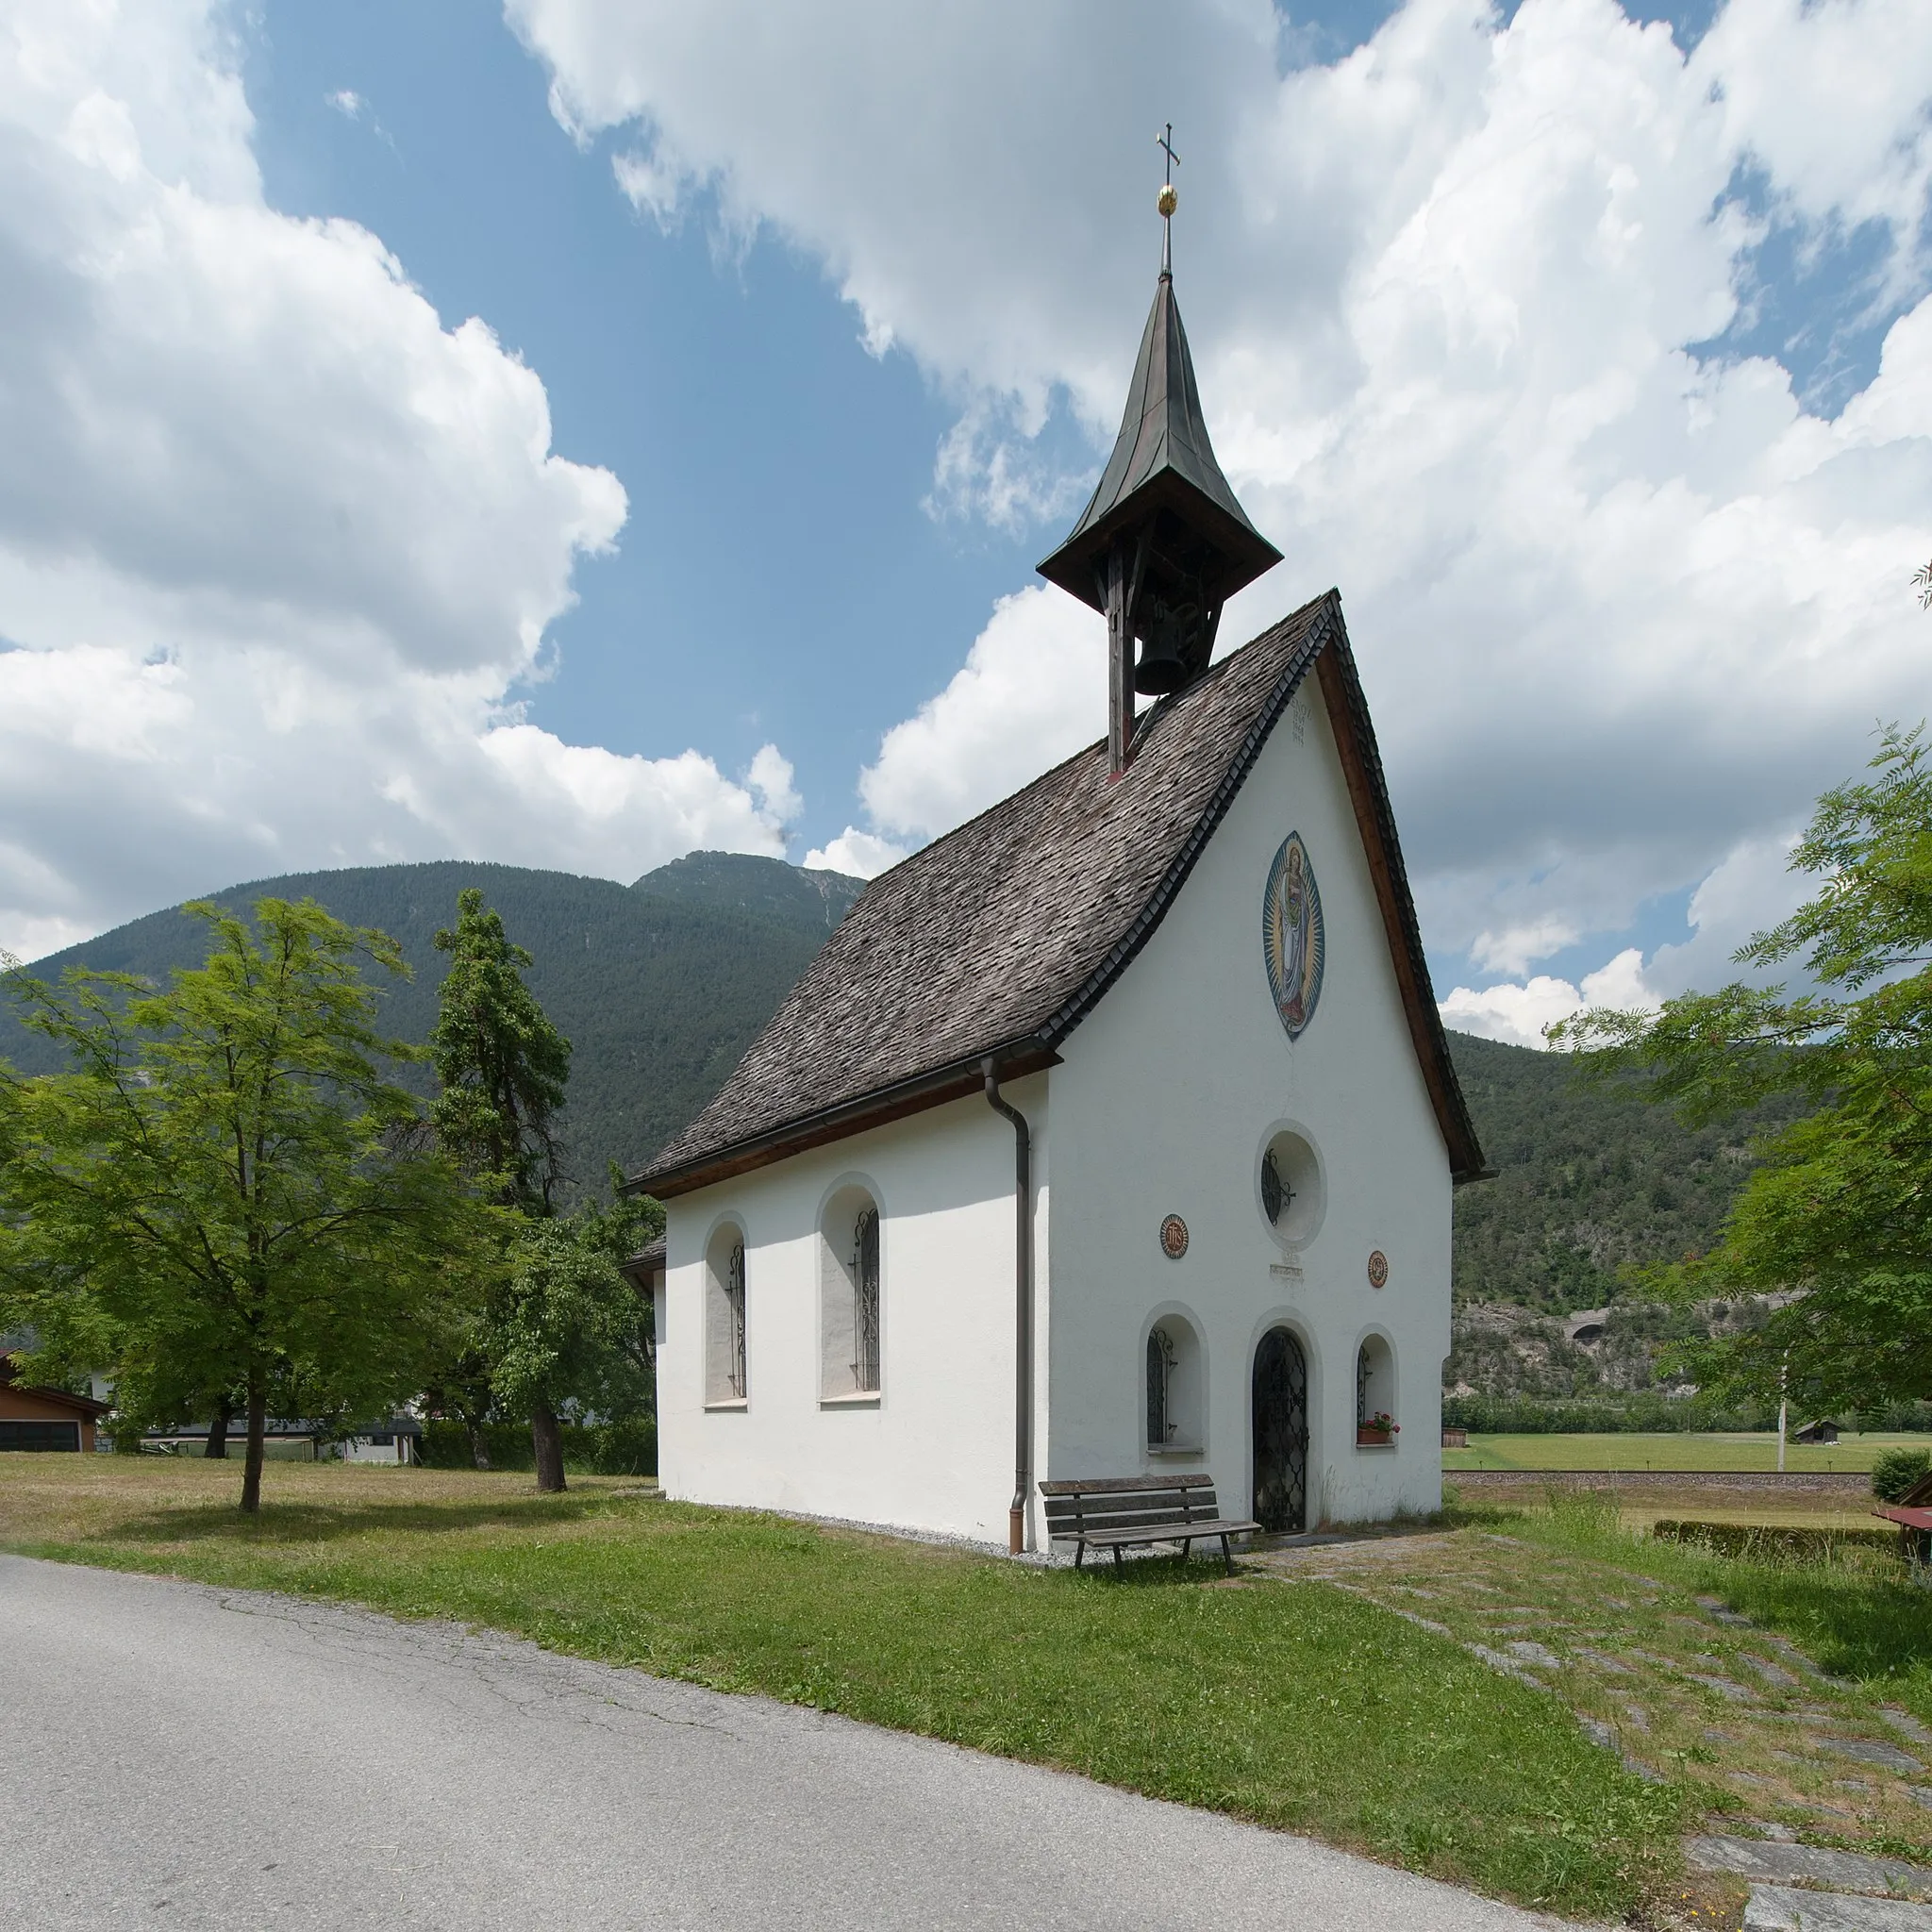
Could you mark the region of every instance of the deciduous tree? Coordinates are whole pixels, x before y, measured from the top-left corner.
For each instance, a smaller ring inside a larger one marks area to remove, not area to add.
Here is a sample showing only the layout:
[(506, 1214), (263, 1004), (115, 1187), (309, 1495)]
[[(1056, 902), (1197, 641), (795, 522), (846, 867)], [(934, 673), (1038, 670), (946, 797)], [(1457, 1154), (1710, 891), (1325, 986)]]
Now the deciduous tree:
[(1795, 1397), (1813, 1407), (1869, 1407), (1932, 1395), (1932, 763), (1924, 728), (1886, 731), (1869, 778), (1824, 793), (1790, 864), (1819, 881), (1816, 895), (1787, 921), (1740, 949), (1739, 962), (1762, 967), (1803, 958), (1816, 988), (1799, 992), (1742, 983), (1667, 1001), (1659, 1012), (1592, 1010), (1552, 1029), (1555, 1042), (1579, 1050), (1596, 1077), (1632, 1076), (1694, 1122), (1735, 1114), (1779, 1091), (1802, 1095), (1812, 1110), (1757, 1143), (1761, 1162), (1739, 1196), (1713, 1252), (1652, 1276), (1655, 1285), (1684, 1294), (1753, 1292), (1776, 1298), (1774, 1313), (1760, 1330), (1685, 1353), (1703, 1384), (1774, 1400), (1783, 1374)]
[(315, 903), (260, 900), (253, 923), (208, 903), (185, 908), (207, 924), (211, 948), (203, 968), (177, 972), (162, 992), (123, 974), (70, 971), (58, 989), (16, 971), (8, 988), (26, 1023), (68, 1049), (71, 1072), (28, 1079), (0, 1069), (0, 1289), (6, 1319), (32, 1328), (39, 1357), (52, 1369), (112, 1368), (118, 1402), (129, 1416), (241, 1395), (248, 1433), (241, 1507), (258, 1508), (265, 1424), (271, 1402), (302, 1401), (305, 1414), (360, 1414), (413, 1392), (459, 1319), (493, 1220), (426, 1130), (420, 1103), (391, 1077), (391, 1064), (417, 1052), (377, 1032), (375, 998), (362, 970), (405, 971), (393, 941), (342, 924)]

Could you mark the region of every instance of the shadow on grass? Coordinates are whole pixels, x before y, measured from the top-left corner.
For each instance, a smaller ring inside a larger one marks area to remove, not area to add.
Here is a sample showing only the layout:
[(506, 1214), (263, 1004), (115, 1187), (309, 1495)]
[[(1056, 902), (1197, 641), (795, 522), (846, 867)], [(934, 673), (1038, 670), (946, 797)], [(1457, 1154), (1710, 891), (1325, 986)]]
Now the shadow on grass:
[(404, 1501), (360, 1505), (265, 1502), (257, 1516), (245, 1515), (231, 1504), (148, 1511), (104, 1526), (77, 1541), (86, 1543), (175, 1544), (192, 1541), (259, 1543), (331, 1541), (373, 1532), (452, 1533), (572, 1523), (608, 1509), (611, 1499), (600, 1493), (566, 1493), (560, 1496), (537, 1494), (467, 1502)]
[(1217, 1548), (1211, 1558), (1198, 1553), (1185, 1557), (1178, 1552), (1163, 1552), (1129, 1557), (1117, 1570), (1109, 1557), (1089, 1562), (1078, 1571), (1058, 1563), (1047, 1574), (1079, 1585), (1125, 1590), (1143, 1590), (1241, 1581), (1245, 1572), (1238, 1557), (1233, 1576), (1228, 1574)]

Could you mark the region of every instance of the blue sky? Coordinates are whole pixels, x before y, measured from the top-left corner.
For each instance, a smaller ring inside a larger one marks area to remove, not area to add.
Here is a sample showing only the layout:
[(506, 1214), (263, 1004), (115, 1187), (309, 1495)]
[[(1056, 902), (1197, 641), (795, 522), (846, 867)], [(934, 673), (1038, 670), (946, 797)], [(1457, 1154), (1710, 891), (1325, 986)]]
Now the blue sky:
[(1453, 1023), (1521, 1039), (1582, 997), (1651, 998), (1724, 973), (1731, 947), (1790, 903), (1782, 852), (1811, 797), (1866, 756), (1874, 721), (1923, 709), (1924, 627), (1905, 588), (1932, 520), (1932, 309), (1924, 308), (1932, 18), (1909, 0), (1696, 0), (1667, 9), (1596, 0), (1423, 0), (1269, 12), (1264, 0), (1109, 6), (1107, 35), (1012, 0), (939, 15), (832, 0), (808, 22), (732, 0), (694, 12), (657, 0), (265, 4), (168, 0), (86, 15), (22, 0), (46, 58), (0, 76), (19, 179), (0, 183), (0, 259), (20, 264), (0, 458), (0, 942), (30, 956), (171, 898), (275, 870), (459, 852), (625, 877), (701, 843), (875, 868), (1099, 732), (1094, 625), (1035, 579), (1109, 440), (1156, 263), (1154, 125), (1172, 115), (1181, 154), (1178, 284), (1223, 462), (1287, 561), (1229, 613), (1235, 637), (1339, 581), (1379, 726), (1440, 991)]
[[(336, 0), (326, 8), (278, 0), (251, 37), (247, 78), (269, 198), (290, 213), (351, 216), (383, 238), (447, 322), (476, 314), (543, 376), (559, 450), (614, 470), (631, 496), (630, 522), (616, 554), (580, 567), (577, 606), (553, 626), (556, 675), (528, 687), (529, 716), (563, 737), (657, 757), (699, 741), (733, 771), (776, 735), (797, 766), (806, 805), (794, 855), (836, 833), (852, 812), (852, 778), (888, 727), (950, 675), (999, 594), (1024, 578), (1037, 559), (1032, 537), (934, 519), (924, 511), (936, 447), (953, 418), (908, 357), (868, 355), (852, 313), (818, 267), (770, 238), (726, 256), (702, 207), (670, 236), (636, 213), (611, 180), (608, 136), (579, 153), (549, 114), (546, 75), (490, 9), (454, 0)], [(366, 105), (351, 118), (330, 102), (347, 92)]]

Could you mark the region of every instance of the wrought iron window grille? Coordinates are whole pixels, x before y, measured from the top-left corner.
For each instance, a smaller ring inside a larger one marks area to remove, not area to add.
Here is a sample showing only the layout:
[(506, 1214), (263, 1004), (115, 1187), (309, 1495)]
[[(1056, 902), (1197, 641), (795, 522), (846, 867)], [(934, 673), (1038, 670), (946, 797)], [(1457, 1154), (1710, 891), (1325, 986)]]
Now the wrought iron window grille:
[(1176, 1424), (1171, 1414), (1171, 1384), (1176, 1357), (1174, 1342), (1166, 1328), (1157, 1325), (1148, 1336), (1146, 1361), (1147, 1441), (1150, 1448), (1168, 1447), (1176, 1434)]
[(743, 1243), (740, 1241), (733, 1244), (727, 1264), (724, 1291), (730, 1326), (728, 1381), (733, 1399), (742, 1400), (747, 1398), (745, 1257)]
[(1276, 1162), (1274, 1148), (1270, 1147), (1264, 1153), (1261, 1168), (1261, 1192), (1264, 1210), (1271, 1224), (1278, 1224), (1285, 1211), (1292, 1205), (1294, 1194), (1282, 1176)]
[(854, 1288), (855, 1355), (851, 1366), (857, 1392), (876, 1392), (880, 1378), (880, 1233), (878, 1210), (870, 1208), (857, 1216), (851, 1264)]

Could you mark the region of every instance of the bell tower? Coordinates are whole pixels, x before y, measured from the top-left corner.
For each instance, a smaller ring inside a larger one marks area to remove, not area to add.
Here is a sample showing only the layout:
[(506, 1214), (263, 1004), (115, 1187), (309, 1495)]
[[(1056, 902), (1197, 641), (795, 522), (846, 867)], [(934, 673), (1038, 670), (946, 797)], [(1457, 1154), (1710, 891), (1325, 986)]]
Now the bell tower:
[(1208, 667), (1225, 599), (1278, 562), (1281, 554), (1252, 525), (1219, 467), (1203, 417), (1191, 360), (1173, 288), (1170, 222), (1177, 204), (1170, 127), (1158, 140), (1166, 156), (1166, 177), (1157, 204), (1163, 222), (1162, 262), (1115, 446), (1093, 495), (1065, 541), (1038, 566), (1041, 575), (1107, 616), (1108, 631), (1110, 770), (1116, 778), (1125, 770), (1133, 751), (1136, 692), (1158, 696), (1180, 689)]

